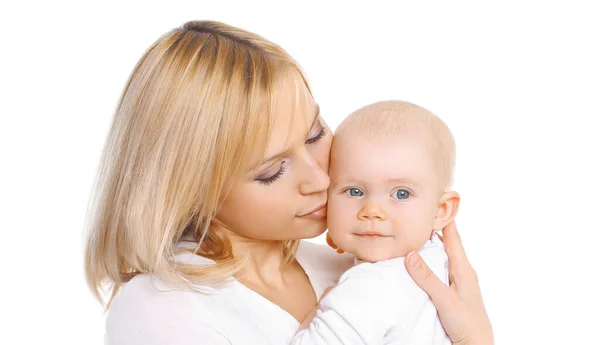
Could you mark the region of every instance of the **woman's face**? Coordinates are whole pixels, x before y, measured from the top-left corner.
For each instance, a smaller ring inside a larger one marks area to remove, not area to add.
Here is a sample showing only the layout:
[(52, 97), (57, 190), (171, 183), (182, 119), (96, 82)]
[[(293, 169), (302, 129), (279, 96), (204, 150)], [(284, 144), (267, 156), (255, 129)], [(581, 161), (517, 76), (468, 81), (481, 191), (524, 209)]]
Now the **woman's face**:
[(282, 94), (276, 109), (276, 118), (264, 161), (261, 165), (245, 174), (240, 180), (236, 181), (218, 213), (216, 219), (220, 224), (237, 236), (247, 239), (268, 240), (291, 240), (316, 237), (326, 230), (326, 213), (327, 191), (330, 181), (328, 176), (329, 156), (333, 136), (320, 116), (318, 107), (305, 87), (299, 75), (293, 74), (281, 82)]

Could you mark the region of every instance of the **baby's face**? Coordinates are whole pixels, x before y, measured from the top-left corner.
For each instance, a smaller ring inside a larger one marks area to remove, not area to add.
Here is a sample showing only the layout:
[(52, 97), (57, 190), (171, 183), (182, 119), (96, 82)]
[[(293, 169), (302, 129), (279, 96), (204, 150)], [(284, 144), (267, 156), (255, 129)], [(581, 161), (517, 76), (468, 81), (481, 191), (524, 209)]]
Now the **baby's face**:
[(331, 183), (329, 190), (328, 209), (328, 227), (331, 238), (340, 249), (355, 255), (362, 260), (372, 262), (384, 260), (407, 255), (410, 251), (421, 248), (431, 235), (442, 191), (438, 187), (438, 177), (432, 155), (428, 152), (424, 141), (417, 139), (400, 139), (392, 143), (380, 144), (371, 141), (346, 135), (334, 139), (331, 157), (330, 173)]

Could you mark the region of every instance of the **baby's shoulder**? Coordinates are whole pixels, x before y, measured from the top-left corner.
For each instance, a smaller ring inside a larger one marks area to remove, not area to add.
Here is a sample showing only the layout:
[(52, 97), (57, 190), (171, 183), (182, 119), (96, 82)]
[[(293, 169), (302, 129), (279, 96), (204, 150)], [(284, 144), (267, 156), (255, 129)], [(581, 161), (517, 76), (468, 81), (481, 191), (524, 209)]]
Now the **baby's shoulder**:
[(296, 258), (308, 275), (320, 279), (327, 286), (335, 285), (337, 281), (344, 272), (353, 266), (355, 257), (347, 253), (339, 254), (333, 249), (326, 245), (310, 242), (303, 239), (300, 244), (296, 254)]

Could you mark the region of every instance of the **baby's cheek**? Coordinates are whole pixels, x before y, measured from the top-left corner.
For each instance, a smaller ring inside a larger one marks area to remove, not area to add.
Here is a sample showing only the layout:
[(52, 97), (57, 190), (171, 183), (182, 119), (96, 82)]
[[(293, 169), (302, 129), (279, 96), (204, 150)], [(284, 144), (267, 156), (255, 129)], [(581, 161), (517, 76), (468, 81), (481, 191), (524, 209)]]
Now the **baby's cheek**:
[(328, 230), (332, 233), (337, 232), (339, 228), (339, 223), (342, 218), (343, 220), (343, 215), (340, 213), (344, 210), (339, 207), (339, 203), (335, 199), (335, 197), (331, 198), (331, 196), (328, 201), (327, 212), (327, 222)]
[(331, 237), (339, 246), (343, 241), (344, 235), (352, 231), (352, 213), (350, 207), (344, 203), (344, 200), (340, 200), (340, 197), (331, 197), (328, 202), (327, 218), (328, 222), (328, 229)]
[(431, 232), (430, 228), (431, 228), (430, 222), (426, 214), (420, 214), (415, 212), (407, 214), (399, 219), (397, 219), (393, 225), (394, 230), (398, 243), (397, 247), (401, 252), (401, 256), (405, 256), (408, 252), (422, 247), (429, 238)]

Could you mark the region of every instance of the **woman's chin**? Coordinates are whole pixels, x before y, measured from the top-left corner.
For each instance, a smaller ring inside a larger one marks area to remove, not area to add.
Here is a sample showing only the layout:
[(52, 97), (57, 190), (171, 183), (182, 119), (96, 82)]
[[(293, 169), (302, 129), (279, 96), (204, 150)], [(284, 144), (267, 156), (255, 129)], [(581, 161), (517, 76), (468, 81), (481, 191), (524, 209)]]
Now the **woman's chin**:
[(327, 230), (326, 223), (327, 222), (323, 221), (322, 224), (317, 225), (306, 230), (310, 230), (304, 233), (302, 237), (298, 238), (299, 239), (310, 239), (315, 238), (321, 235)]

